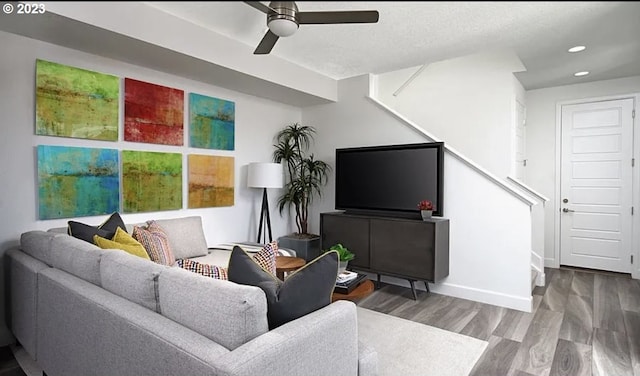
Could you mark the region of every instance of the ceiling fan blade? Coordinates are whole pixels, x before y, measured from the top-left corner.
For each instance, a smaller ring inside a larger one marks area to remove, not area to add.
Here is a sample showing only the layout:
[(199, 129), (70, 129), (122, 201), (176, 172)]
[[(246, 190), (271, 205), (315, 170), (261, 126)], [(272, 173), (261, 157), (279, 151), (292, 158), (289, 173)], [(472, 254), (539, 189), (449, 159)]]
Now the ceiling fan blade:
[(370, 11), (331, 11), (323, 12), (325, 11), (309, 12), (298, 12), (296, 15), (300, 24), (328, 24), (351, 23), (376, 23), (379, 19), (379, 12), (374, 10)]
[(245, 3), (260, 11), (264, 12), (265, 14), (269, 14), (269, 12), (273, 12), (277, 13), (275, 10), (268, 6), (258, 1), (245, 1)]
[(253, 54), (269, 54), (272, 49), (279, 38), (280, 37), (269, 30), (265, 35), (259, 44)]

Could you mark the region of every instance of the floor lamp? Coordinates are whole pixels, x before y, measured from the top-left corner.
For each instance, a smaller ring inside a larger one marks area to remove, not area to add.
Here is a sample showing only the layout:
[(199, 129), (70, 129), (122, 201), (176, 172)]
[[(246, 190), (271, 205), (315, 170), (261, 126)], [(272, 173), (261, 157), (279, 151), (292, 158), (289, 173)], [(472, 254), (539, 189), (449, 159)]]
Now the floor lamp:
[[(267, 228), (269, 236), (269, 242), (273, 241), (272, 235), (267, 192), (267, 188), (283, 188), (283, 166), (278, 163), (251, 163), (248, 167), (248, 180), (247, 178), (248, 187), (253, 188), (263, 188), (262, 206), (257, 238), (257, 242), (260, 243), (264, 225)], [(265, 230), (263, 243), (267, 243)]]

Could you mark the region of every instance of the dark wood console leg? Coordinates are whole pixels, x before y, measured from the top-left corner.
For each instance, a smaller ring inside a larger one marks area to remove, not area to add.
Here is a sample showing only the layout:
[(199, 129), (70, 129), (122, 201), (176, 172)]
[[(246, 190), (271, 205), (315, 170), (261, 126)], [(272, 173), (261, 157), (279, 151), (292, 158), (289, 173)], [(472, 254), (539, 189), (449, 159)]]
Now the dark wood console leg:
[(417, 293), (415, 287), (414, 280), (409, 280), (409, 282), (411, 286), (411, 288), (413, 295), (414, 300), (417, 300)]
[(377, 280), (376, 289), (380, 289), (381, 285), (381, 275), (379, 274), (377, 274)]
[(427, 281), (424, 281), (424, 282), (426, 289), (427, 292), (430, 292), (430, 289)]

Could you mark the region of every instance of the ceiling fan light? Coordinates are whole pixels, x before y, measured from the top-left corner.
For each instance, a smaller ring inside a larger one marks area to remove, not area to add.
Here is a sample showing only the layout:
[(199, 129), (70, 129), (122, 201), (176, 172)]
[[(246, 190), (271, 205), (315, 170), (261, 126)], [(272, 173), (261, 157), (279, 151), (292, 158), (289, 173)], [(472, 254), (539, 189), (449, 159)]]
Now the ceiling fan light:
[(579, 46), (575, 46), (567, 50), (571, 53), (580, 52), (586, 49), (586, 47), (581, 45), (577, 45)]
[(298, 24), (296, 22), (286, 19), (273, 19), (268, 22), (268, 26), (271, 31), (272, 32), (280, 37), (287, 37), (292, 35), (296, 32), (298, 28)]

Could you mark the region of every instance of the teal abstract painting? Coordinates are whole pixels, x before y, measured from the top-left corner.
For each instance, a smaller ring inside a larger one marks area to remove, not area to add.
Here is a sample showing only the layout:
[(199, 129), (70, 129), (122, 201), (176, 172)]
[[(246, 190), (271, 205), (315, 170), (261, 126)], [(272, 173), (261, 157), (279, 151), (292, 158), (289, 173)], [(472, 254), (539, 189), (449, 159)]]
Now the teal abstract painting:
[(39, 219), (47, 219), (64, 218), (110, 214), (119, 210), (119, 165), (118, 150), (108, 149), (38, 145), (37, 150), (37, 163), (38, 177)]
[(193, 93), (189, 93), (189, 112), (190, 122), (189, 135), (191, 147), (224, 150), (234, 150), (235, 120), (235, 103), (233, 102)]

